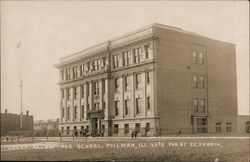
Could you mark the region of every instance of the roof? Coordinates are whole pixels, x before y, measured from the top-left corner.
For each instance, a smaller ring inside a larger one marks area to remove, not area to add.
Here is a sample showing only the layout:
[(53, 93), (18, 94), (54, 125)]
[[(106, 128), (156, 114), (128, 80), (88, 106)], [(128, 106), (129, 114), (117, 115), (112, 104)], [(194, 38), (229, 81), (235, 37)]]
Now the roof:
[(128, 40), (129, 38), (131, 39), (136, 37), (137, 35), (138, 37), (143, 36), (149, 34), (153, 34), (153, 28), (161, 28), (177, 32), (195, 36), (198, 37), (208, 38), (199, 34), (187, 31), (185, 31), (180, 28), (175, 27), (157, 23), (153, 23), (153, 24), (146, 26), (130, 32), (117, 37), (112, 38), (107, 41), (103, 42), (85, 49), (79, 52), (69, 55), (65, 57), (60, 58), (60, 63), (55, 65), (55, 67), (59, 68), (59, 67), (69, 63), (72, 62), (78, 61), (80, 59), (88, 57), (98, 53), (104, 52), (108, 50), (108, 46), (113, 46)]

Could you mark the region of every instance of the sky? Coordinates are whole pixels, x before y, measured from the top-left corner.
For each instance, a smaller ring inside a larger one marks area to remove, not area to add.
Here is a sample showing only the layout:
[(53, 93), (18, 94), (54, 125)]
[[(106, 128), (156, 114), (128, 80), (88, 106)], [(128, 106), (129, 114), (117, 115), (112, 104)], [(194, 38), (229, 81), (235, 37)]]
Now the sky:
[(138, 1), (31, 1), (1, 1), (1, 111), (2, 113), (7, 108), (9, 113), (20, 113), (20, 70), (23, 82), (23, 113), (27, 110), (33, 115), (35, 120), (59, 118), (59, 105), (60, 101), (59, 94), (59, 71), (53, 66), (58, 63), (60, 58), (80, 51), (88, 47), (137, 29), (157, 22), (158, 23), (181, 28), (184, 30), (194, 32), (211, 38), (236, 44), (237, 78), (238, 108), (238, 113), (241, 115), (249, 113), (249, 3), (245, 1)]

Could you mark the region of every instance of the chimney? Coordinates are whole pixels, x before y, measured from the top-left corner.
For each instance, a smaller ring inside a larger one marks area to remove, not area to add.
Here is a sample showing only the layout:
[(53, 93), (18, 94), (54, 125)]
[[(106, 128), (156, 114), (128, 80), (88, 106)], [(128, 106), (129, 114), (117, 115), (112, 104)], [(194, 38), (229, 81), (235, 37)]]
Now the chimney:
[(6, 108), (5, 110), (5, 114), (7, 114), (8, 110)]
[(26, 114), (28, 117), (29, 115), (29, 111), (27, 109)]

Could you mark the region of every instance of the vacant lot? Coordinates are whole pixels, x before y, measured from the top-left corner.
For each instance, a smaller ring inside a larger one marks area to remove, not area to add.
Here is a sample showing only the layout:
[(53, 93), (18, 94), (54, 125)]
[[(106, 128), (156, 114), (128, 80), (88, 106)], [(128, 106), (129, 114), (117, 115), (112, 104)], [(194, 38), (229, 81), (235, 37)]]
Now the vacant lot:
[(174, 138), (140, 138), (136, 139), (120, 138), (91, 139), (87, 140), (83, 139), (77, 139), (74, 141), (52, 142), (39, 142), (23, 144), (7, 144), (1, 146), (1, 160), (132, 160), (139, 161), (137, 160), (182, 161), (214, 161), (215, 159), (219, 159), (219, 161), (240, 162), (247, 162), (249, 159), (249, 138), (194, 138)]

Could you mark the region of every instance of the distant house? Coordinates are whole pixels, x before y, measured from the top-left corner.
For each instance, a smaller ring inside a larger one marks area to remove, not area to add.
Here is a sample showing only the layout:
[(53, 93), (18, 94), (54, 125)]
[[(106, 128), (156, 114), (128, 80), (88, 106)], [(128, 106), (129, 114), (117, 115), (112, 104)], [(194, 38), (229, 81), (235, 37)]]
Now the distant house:
[(242, 133), (250, 133), (250, 115), (239, 115), (237, 119), (237, 132)]
[(36, 136), (58, 136), (59, 132), (58, 129), (58, 125), (59, 119), (53, 120), (51, 119), (46, 121), (42, 120), (39, 120), (35, 121), (34, 126), (34, 131)]
[(6, 113), (1, 113), (1, 136), (12, 135), (32, 135), (33, 133), (33, 116), (29, 115), (29, 111), (26, 111), (26, 115), (22, 115), (22, 129), (21, 126), (21, 115), (17, 114), (8, 113), (6, 109), (5, 112)]

